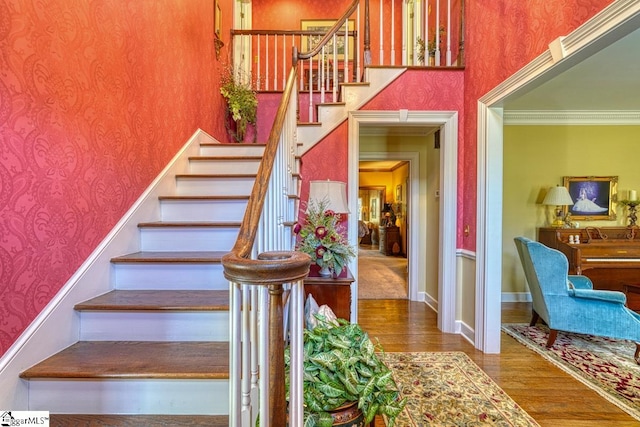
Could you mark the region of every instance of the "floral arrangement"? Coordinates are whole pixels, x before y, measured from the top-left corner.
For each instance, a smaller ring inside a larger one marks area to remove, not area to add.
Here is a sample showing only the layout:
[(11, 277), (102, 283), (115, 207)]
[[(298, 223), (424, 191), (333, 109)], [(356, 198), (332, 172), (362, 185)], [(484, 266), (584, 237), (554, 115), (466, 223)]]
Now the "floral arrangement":
[(243, 142), (248, 124), (255, 125), (257, 122), (257, 94), (249, 82), (249, 77), (245, 78), (240, 70), (236, 71), (227, 66), (221, 78), (221, 83), (220, 92), (227, 102), (228, 113), (236, 124), (236, 131), (234, 132), (230, 129), (226, 123), (228, 133), (233, 137), (236, 142)]
[(296, 249), (309, 255), (321, 269), (327, 268), (336, 274), (340, 273), (348, 262), (356, 256), (355, 252), (343, 235), (344, 231), (340, 223), (341, 215), (327, 209), (328, 201), (317, 202), (312, 200), (308, 205), (307, 219), (304, 226), (298, 223), (294, 226), (294, 231), (299, 237)]

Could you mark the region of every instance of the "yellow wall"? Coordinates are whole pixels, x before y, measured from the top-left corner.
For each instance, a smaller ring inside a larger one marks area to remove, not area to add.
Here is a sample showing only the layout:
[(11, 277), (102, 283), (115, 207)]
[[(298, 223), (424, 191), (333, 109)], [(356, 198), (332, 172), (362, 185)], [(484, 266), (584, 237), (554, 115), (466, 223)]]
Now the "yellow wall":
[[(625, 198), (629, 189), (640, 190), (640, 169), (637, 159), (640, 152), (640, 126), (512, 126), (504, 126), (503, 251), (503, 292), (528, 292), (522, 269), (513, 240), (517, 235), (537, 239), (537, 227), (548, 225), (553, 213), (551, 207), (540, 205), (543, 195), (550, 187), (563, 184), (563, 176), (618, 176), (618, 193)], [(626, 210), (616, 207), (617, 219), (613, 221), (579, 221), (581, 226), (599, 226), (626, 225)]]

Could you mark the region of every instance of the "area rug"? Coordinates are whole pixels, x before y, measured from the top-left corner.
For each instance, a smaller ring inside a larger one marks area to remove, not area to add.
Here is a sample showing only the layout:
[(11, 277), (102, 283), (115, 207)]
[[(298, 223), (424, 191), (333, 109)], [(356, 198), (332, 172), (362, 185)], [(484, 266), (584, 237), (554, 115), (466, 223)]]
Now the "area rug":
[(407, 404), (401, 414), (397, 417), (395, 425), (401, 427), (443, 426), (478, 426), (482, 425), (501, 426), (540, 426), (519, 406), (463, 352), (414, 352), (412, 353), (384, 353), (379, 356), (390, 369), (403, 397), (407, 397)]
[(367, 249), (360, 246), (358, 253), (358, 299), (405, 299), (408, 297), (407, 288), (407, 259), (402, 257), (390, 256), (386, 256), (377, 249)]
[(537, 325), (532, 327), (525, 324), (504, 324), (501, 329), (527, 347), (535, 351), (554, 364), (619, 407), (633, 417), (640, 420), (640, 367), (635, 362), (633, 358), (635, 346), (633, 342), (594, 336), (559, 332), (556, 341), (550, 350), (546, 348), (546, 344), (549, 331), (547, 326)]

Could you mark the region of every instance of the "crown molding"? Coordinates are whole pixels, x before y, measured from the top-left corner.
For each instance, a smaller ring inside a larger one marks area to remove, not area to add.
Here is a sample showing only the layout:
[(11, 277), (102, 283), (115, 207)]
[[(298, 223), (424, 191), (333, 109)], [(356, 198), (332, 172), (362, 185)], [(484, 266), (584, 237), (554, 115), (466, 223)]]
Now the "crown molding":
[(504, 125), (640, 125), (640, 111), (550, 111), (528, 110), (503, 111)]

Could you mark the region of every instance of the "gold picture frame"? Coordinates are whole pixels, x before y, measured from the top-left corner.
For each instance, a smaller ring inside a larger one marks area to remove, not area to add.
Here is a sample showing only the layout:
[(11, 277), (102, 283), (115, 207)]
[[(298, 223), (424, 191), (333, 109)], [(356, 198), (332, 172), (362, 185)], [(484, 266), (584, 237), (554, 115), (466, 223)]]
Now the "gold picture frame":
[(584, 220), (588, 221), (597, 220), (616, 220), (616, 214), (615, 207), (617, 200), (617, 190), (618, 176), (603, 176), (599, 177), (591, 176), (565, 176), (563, 179), (563, 185), (567, 188), (574, 203), (573, 205), (564, 207), (564, 214), (570, 213), (573, 220)]
[(222, 17), (221, 8), (219, 2), (219, 0), (215, 0), (214, 9), (214, 32), (215, 36), (219, 39), (221, 39), (221, 27)]
[[(336, 23), (336, 20), (301, 20), (301, 30), (317, 32), (319, 34), (307, 35), (301, 36), (301, 45), (300, 50), (303, 52), (308, 52), (314, 48), (322, 38), (327, 31)], [(344, 60), (344, 26), (336, 35), (337, 60), (341, 61)], [(354, 56), (354, 38), (350, 36), (348, 48), (348, 60), (353, 60)], [(325, 48), (325, 53), (329, 59), (333, 59), (333, 43), (329, 42)], [(355, 30), (355, 22), (352, 18), (347, 21), (349, 33)]]

